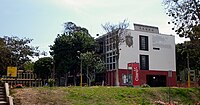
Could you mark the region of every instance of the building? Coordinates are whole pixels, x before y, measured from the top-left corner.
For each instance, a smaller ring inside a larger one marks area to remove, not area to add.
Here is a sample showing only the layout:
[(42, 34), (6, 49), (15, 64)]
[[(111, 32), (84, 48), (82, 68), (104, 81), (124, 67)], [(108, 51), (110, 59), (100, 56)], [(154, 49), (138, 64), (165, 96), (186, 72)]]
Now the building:
[[(130, 29), (126, 29), (123, 33), (124, 34), (120, 37), (119, 52), (118, 74), (119, 80), (119, 85), (122, 86), (132, 85), (136, 86), (144, 84), (147, 84), (151, 86), (176, 86), (176, 66), (175, 61), (176, 63), (175, 54), (175, 37), (171, 35), (160, 34), (158, 27), (149, 26), (137, 24), (134, 24), (134, 30)], [(105, 34), (96, 39), (99, 44), (99, 52), (102, 56), (102, 58), (106, 63), (106, 70), (107, 68), (106, 76), (106, 80), (105, 82), (107, 85), (114, 86), (116, 82), (115, 81), (117, 67), (116, 60), (117, 62), (116, 42), (113, 35)]]

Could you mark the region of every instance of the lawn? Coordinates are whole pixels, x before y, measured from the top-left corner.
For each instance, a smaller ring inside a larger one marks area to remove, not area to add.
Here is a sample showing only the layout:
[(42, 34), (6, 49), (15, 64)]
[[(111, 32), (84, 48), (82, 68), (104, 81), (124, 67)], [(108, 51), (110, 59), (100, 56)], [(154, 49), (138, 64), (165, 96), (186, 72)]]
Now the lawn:
[[(11, 91), (12, 95), (14, 98), (15, 105), (48, 105), (133, 105), (144, 104), (142, 105), (154, 104), (155, 102), (160, 100), (164, 102), (168, 102), (169, 98), (168, 97), (169, 90), (167, 87), (151, 88), (144, 88), (122, 87), (38, 87), (36, 88), (30, 88), (14, 89)], [(173, 102), (177, 102), (180, 104), (194, 104), (200, 101), (200, 88), (170, 88), (170, 100)]]

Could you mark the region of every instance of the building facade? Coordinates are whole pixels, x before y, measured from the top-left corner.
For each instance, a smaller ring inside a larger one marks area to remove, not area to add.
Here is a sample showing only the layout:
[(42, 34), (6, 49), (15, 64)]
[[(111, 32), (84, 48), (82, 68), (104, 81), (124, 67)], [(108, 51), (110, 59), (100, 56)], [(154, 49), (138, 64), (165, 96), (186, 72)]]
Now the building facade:
[(120, 37), (119, 50), (119, 64), (117, 69), (117, 62), (116, 42), (114, 35), (106, 34), (96, 39), (99, 44), (99, 51), (102, 55), (102, 59), (105, 61), (107, 70), (106, 75), (106, 84), (112, 86), (116, 85), (116, 70), (118, 70), (119, 84), (120, 86), (124, 86), (131, 85), (136, 86), (140, 85), (147, 84), (151, 86), (176, 86), (176, 74), (175, 43), (175, 37), (171, 35), (160, 34), (158, 27), (149, 26), (137, 24), (134, 24), (134, 30), (126, 29)]

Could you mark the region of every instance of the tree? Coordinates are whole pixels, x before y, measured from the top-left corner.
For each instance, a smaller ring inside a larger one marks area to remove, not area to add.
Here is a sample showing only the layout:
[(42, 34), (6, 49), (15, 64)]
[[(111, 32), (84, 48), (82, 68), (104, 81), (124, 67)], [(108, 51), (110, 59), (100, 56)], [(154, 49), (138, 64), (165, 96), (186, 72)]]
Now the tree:
[(104, 71), (105, 69), (105, 65), (104, 63), (97, 54), (94, 53), (96, 52), (88, 52), (84, 53), (81, 53), (80, 56), (80, 60), (81, 58), (83, 62), (83, 66), (86, 71), (87, 81), (88, 79), (88, 85), (91, 86), (91, 82), (94, 81), (95, 81), (96, 73), (99, 73)]
[[(188, 64), (190, 69), (191, 68), (193, 70), (200, 70), (200, 51), (193, 48), (192, 47), (194, 46), (190, 45), (191, 41), (185, 41), (184, 43), (178, 44), (177, 43), (176, 48), (177, 64), (177, 69), (181, 71), (182, 70), (186, 68), (188, 68)], [(186, 61), (190, 60), (189, 61), (189, 62)]]
[(0, 58), (0, 74), (6, 74), (6, 69), (9, 64), (9, 57), (11, 52), (9, 51), (5, 42), (3, 38), (0, 38), (0, 55), (1, 53)]
[(1, 52), (0, 59), (0, 68), (1, 70), (5, 70), (6, 72), (6, 68), (9, 66), (15, 66), (19, 68), (19, 69), (23, 69), (25, 67), (23, 67), (25, 62), (30, 61), (30, 57), (33, 57), (35, 54), (38, 47), (34, 47), (29, 45), (31, 43), (32, 39), (24, 38), (21, 39), (17, 37), (11, 37), (5, 36), (2, 38), (0, 38), (0, 54)]
[[(172, 18), (171, 22), (175, 26), (171, 29), (173, 30), (181, 37), (189, 38), (191, 40), (182, 44), (180, 44), (176, 46), (177, 48), (177, 69), (179, 73), (181, 72), (180, 69), (184, 68), (182, 67), (189, 69), (187, 70), (194, 69), (198, 69), (200, 64), (199, 63), (199, 58), (200, 40), (200, 1), (198, 0), (164, 0), (164, 4), (166, 8), (168, 16)], [(187, 61), (187, 67), (178, 62), (185, 62), (183, 61)], [(185, 56), (187, 56), (187, 59), (184, 59)], [(170, 22), (168, 22), (169, 23), (170, 25)]]
[(119, 47), (120, 43), (123, 43), (125, 39), (124, 36), (125, 33), (126, 35), (126, 29), (128, 28), (129, 24), (125, 19), (124, 21), (120, 22), (117, 24), (113, 24), (109, 23), (109, 22), (104, 24), (103, 26), (102, 24), (103, 29), (107, 32), (107, 35), (110, 35), (114, 37), (112, 39), (114, 40), (116, 47), (116, 73), (115, 77), (116, 75), (116, 80), (115, 82), (116, 86), (119, 86), (119, 79), (118, 75), (119, 63), (119, 54), (120, 56), (119, 49), (120, 51)]
[[(198, 48), (200, 48), (200, 13), (200, 1), (198, 0), (164, 0), (164, 4), (166, 8), (168, 17), (171, 17), (172, 21), (171, 23), (174, 24), (174, 28), (171, 28), (181, 37), (190, 38), (192, 44)], [(168, 23), (170, 24), (170, 22)]]
[(53, 65), (53, 59), (50, 57), (45, 57), (41, 58), (35, 62), (34, 67), (34, 73), (36, 73), (38, 77), (42, 79), (42, 80), (47, 79), (50, 77), (53, 67), (54, 63)]
[(191, 41), (186, 41), (186, 42), (179, 44), (176, 45), (176, 63), (177, 77), (183, 80), (184, 81), (186, 80), (187, 76), (186, 68), (187, 69), (196, 70), (200, 70), (200, 51), (192, 48), (194, 46), (192, 45), (191, 47)]
[[(78, 64), (79, 60), (77, 57), (77, 51), (79, 51), (83, 53), (89, 51), (93, 51), (95, 48), (95, 42), (94, 38), (90, 35), (87, 29), (82, 27), (78, 26), (72, 22), (66, 22), (68, 23), (64, 23), (64, 33), (58, 35), (54, 42), (54, 45), (50, 46), (51, 53), (50, 51), (50, 53), (53, 57), (55, 61), (55, 67), (58, 77), (65, 76), (63, 75), (64, 73), (66, 78), (68, 74), (73, 74), (74, 80), (74, 85), (76, 85), (76, 76), (78, 72), (79, 74), (79, 68)], [(65, 78), (66, 82), (68, 82), (67, 81)]]
[(27, 70), (33, 71), (34, 69), (34, 62), (30, 61), (28, 61), (24, 63), (24, 70), (28, 71)]

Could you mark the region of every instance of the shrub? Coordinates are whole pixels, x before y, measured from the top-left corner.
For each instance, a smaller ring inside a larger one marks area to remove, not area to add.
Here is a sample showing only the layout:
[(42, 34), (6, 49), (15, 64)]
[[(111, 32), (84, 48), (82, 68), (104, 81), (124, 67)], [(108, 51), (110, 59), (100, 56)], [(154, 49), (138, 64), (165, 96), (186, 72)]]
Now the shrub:
[(142, 84), (141, 87), (144, 88), (151, 87), (147, 84)]
[(48, 85), (51, 87), (53, 87), (55, 82), (55, 79), (48, 79)]
[(2, 77), (0, 80), (0, 86), (3, 86), (5, 82), (2, 80)]

